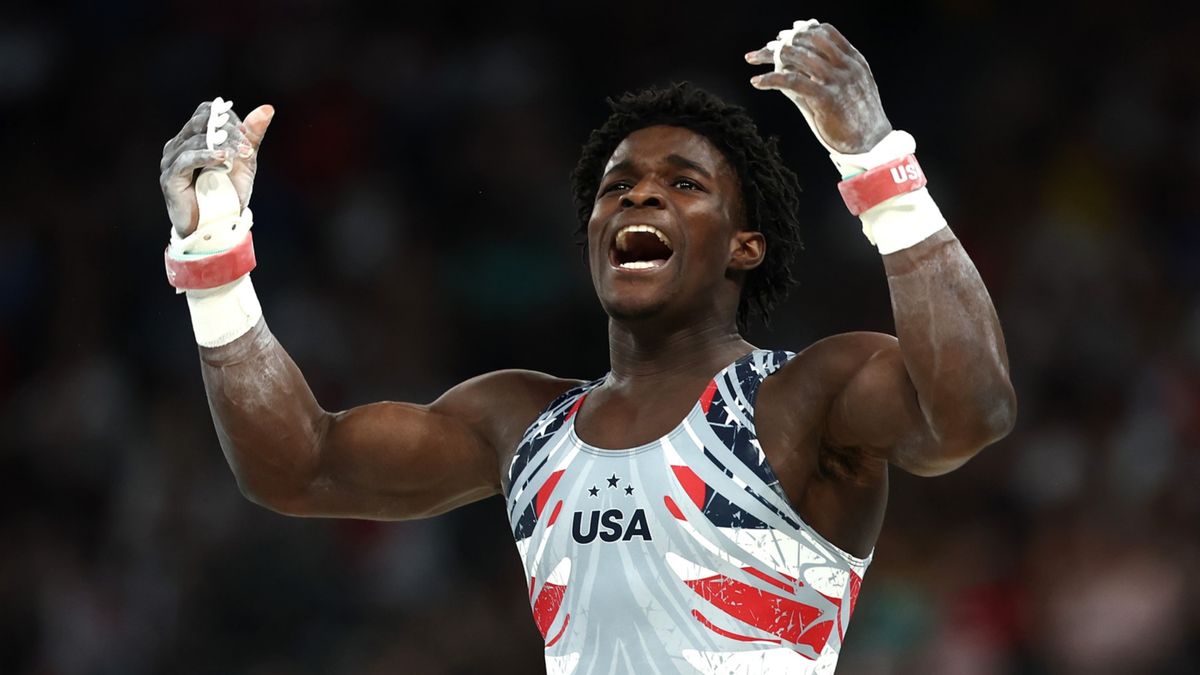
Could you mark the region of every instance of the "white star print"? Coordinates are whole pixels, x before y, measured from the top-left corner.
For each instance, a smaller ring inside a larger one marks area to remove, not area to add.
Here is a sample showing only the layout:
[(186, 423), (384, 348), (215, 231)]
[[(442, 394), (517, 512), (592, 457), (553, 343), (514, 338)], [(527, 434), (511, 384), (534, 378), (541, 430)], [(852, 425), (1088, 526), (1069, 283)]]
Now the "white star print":
[(722, 425), (731, 426), (737, 423), (737, 418), (730, 408), (726, 403), (723, 407), (726, 415), (726, 418)]
[[(728, 402), (721, 404), (726, 414), (726, 419), (723, 423), (724, 426), (740, 426), (740, 420), (733, 414)], [(739, 399), (735, 399), (733, 403), (740, 412), (745, 413), (745, 407)]]
[(756, 439), (751, 439), (750, 444), (756, 449), (758, 456), (758, 460), (760, 464), (765, 463), (766, 459), (765, 454), (758, 440)]
[(764, 368), (760, 366), (757, 362), (752, 360), (750, 363), (751, 370), (761, 378), (765, 378), (767, 375)]

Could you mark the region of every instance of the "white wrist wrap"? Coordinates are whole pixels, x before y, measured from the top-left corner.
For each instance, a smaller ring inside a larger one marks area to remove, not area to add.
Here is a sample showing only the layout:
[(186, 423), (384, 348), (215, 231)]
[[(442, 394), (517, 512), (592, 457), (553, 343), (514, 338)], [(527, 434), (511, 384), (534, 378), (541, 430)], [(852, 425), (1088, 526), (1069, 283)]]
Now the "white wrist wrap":
[(262, 310), (248, 274), (233, 282), (216, 288), (204, 290), (189, 290), (186, 294), (197, 344), (204, 347), (218, 347), (229, 343), (246, 333), (258, 323), (262, 316)]
[(881, 254), (889, 254), (914, 246), (947, 226), (947, 222), (925, 187), (914, 191), (892, 198), (865, 212), (860, 215), (864, 234), (876, 246)]
[[(888, 254), (911, 247), (947, 226), (947, 222), (925, 187), (891, 198), (860, 214), (864, 235), (876, 246), (881, 254)], [(844, 179), (915, 152), (915, 140), (907, 132), (895, 130), (890, 133), (868, 152), (859, 154), (844, 154), (831, 151), (830, 155)]]

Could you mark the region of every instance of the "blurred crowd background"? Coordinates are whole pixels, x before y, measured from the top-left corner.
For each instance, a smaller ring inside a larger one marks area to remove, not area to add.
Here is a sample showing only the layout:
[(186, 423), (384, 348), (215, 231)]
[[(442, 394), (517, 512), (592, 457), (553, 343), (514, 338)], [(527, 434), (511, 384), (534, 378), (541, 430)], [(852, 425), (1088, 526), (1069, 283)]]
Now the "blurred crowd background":
[(253, 277), (268, 321), (328, 410), (386, 399), (427, 402), (458, 381), (495, 368), (522, 367), (591, 380), (607, 371), (606, 326), (577, 246), (568, 177), (588, 132), (606, 117), (606, 95), (687, 79), (747, 107), (802, 179), (805, 247), (794, 267), (799, 284), (769, 326), (749, 331), (759, 346), (798, 350), (825, 335), (851, 330), (893, 330), (883, 266), (836, 195), (837, 174), (785, 97), (752, 89), (743, 56), (801, 17), (832, 21), (870, 60), (892, 123), (915, 134), (933, 193), (987, 281), (1005, 329), (1021, 409), (1016, 431), (954, 474), (927, 480), (893, 472), (891, 507), (844, 649), (839, 675), (1194, 674), (1200, 662), (1200, 128), (1200, 14), (1195, 3), (937, 1), (768, 3), (364, 2), (269, 0), (222, 3), (136, 0), (4, 1), (0, 11), (0, 334), (0, 673), (16, 675), (215, 674), (518, 674), (542, 672), (541, 648), (499, 497), (426, 521), (387, 523), (286, 519), (242, 499), (218, 446), (206, 405), (185, 302), (165, 283), (161, 260), (169, 226), (156, 180), (161, 149), (203, 100), (223, 95), (243, 114), (265, 102), (279, 111), (263, 146), (254, 200), (259, 266)]

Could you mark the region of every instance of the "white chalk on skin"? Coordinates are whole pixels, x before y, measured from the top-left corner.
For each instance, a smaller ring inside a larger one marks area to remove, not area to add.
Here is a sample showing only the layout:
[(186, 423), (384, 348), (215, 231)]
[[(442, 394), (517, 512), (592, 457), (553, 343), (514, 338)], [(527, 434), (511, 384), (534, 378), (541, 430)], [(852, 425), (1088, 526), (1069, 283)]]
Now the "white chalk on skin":
[[(782, 47), (791, 43), (795, 35), (806, 31), (819, 24), (819, 20), (813, 19), (794, 22), (793, 27), (780, 32), (776, 40), (769, 41), (766, 46), (772, 52), (774, 63), (774, 71), (778, 73), (784, 73), (784, 65), (782, 61)], [(789, 90), (782, 90), (784, 94), (800, 109), (814, 135), (826, 150), (833, 154), (834, 151), (821, 135), (818, 130), (813, 119), (812, 112), (802, 98), (797, 94)]]
[[(246, 237), (253, 224), (253, 215), (248, 206), (242, 212), (237, 191), (228, 175), (234, 160), (230, 157), (222, 164), (204, 169), (197, 180), (195, 188), (199, 214), (199, 222), (196, 230), (186, 238), (181, 238), (172, 226), (172, 252), (182, 256), (210, 254), (229, 249)], [(253, 328), (262, 317), (262, 311), (248, 274), (222, 287), (200, 291), (186, 291), (195, 336), (198, 344), (205, 347), (217, 347), (233, 341)], [(228, 122), (232, 103), (218, 97), (212, 102), (206, 133), (207, 150), (213, 150), (228, 140), (228, 133), (221, 127)]]
[[(832, 148), (821, 135), (814, 121), (812, 112), (801, 96), (790, 90), (782, 91), (801, 111), (813, 134), (830, 155), (832, 160), (844, 177), (875, 166), (884, 162), (913, 152), (913, 147), (901, 148), (891, 146), (900, 139), (894, 139), (879, 146), (884, 149), (885, 156), (876, 157), (876, 148), (860, 155), (843, 155)], [(785, 73), (781, 53), (783, 45), (791, 43), (795, 35), (806, 31), (819, 24), (818, 20), (810, 19), (795, 22), (792, 28), (780, 32), (776, 40), (769, 42), (766, 46), (773, 54), (775, 73)], [(863, 158), (869, 161), (865, 164), (861, 163)], [(910, 143), (912, 137), (905, 135)]]
[[(889, 199), (860, 215), (864, 234), (872, 244), (876, 245), (881, 254), (888, 254), (913, 246), (946, 226), (946, 221), (925, 187), (918, 190)], [(800, 110), (814, 135), (830, 155), (831, 159), (844, 179), (915, 151), (915, 140), (907, 132), (893, 131), (872, 149), (861, 154), (842, 154), (833, 149), (821, 135), (816, 126), (810, 109), (799, 95), (789, 90), (782, 91)], [(791, 43), (795, 36), (819, 24), (816, 18), (795, 22), (792, 28), (780, 32), (777, 38), (766, 45), (773, 55), (775, 73), (783, 73), (782, 46)]]

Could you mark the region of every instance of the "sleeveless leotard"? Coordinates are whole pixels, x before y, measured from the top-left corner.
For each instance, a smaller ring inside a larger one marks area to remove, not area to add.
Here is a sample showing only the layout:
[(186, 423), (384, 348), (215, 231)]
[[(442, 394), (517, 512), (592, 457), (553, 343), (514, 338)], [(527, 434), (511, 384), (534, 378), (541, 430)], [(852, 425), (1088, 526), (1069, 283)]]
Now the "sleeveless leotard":
[(684, 420), (662, 439), (624, 451), (589, 447), (575, 434), (574, 419), (587, 394), (604, 379), (573, 388), (554, 401), (526, 431), (506, 476), (507, 505), (517, 547), (524, 564), (535, 621), (544, 637), (548, 675), (832, 674), (869, 558), (859, 559), (830, 544), (801, 519), (782, 490), (755, 436), (754, 406), (760, 382), (794, 356), (790, 352), (758, 350), (725, 367), (712, 381)]

